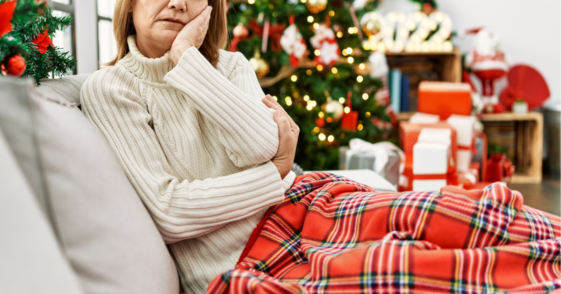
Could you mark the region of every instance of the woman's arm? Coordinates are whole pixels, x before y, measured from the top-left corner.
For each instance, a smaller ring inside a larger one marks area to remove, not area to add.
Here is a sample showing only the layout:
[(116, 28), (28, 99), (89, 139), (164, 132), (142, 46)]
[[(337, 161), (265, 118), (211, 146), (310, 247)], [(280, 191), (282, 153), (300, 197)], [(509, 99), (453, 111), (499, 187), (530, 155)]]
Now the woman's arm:
[(260, 87), (254, 71), (243, 55), (239, 54), (231, 59), (235, 64), (229, 80), (224, 76), (208, 62), (196, 47), (191, 47), (183, 53), (175, 68), (168, 73), (164, 79), (169, 84), (183, 93), (185, 98), (210, 122), (214, 125), (232, 161), (239, 167), (255, 165), (271, 160), (278, 150), (278, 128), (273, 118), (273, 112), (260, 101), (266, 96)]
[(171, 175), (171, 168), (154, 132), (151, 127), (152, 119), (140, 97), (143, 85), (130, 77), (128, 72), (117, 68), (110, 68), (93, 74), (82, 87), (81, 95), (83, 112), (96, 126), (102, 133), (115, 151), (128, 177), (155, 221), (166, 243), (172, 243), (206, 234), (228, 223), (245, 218), (282, 201), (284, 197), (283, 182), (275, 165), (269, 162), (238, 173), (222, 177), (193, 181), (181, 180)]

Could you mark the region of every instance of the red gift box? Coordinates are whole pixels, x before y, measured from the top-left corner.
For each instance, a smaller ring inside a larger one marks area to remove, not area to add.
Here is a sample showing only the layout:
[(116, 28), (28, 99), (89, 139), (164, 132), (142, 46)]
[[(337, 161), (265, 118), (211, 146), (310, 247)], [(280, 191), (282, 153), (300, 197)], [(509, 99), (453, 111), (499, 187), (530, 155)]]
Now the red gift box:
[(420, 133), (423, 128), (435, 128), (450, 129), (452, 134), (451, 137), (451, 148), (452, 162), (454, 166), (457, 161), (456, 155), (458, 146), (457, 145), (457, 134), (455, 129), (445, 122), (440, 122), (432, 124), (419, 124), (407, 122), (400, 122), (400, 144), (405, 154), (409, 154), (412, 156), (413, 152), (413, 148), (415, 144), (418, 140)]
[(420, 112), (439, 115), (441, 120), (445, 120), (452, 114), (464, 115), (469, 116), (471, 113), (472, 106), (470, 85), (466, 83), (430, 82), (424, 81), (419, 84), (418, 95), (418, 111)]
[(492, 154), (487, 163), (486, 170), (486, 175), (485, 182), (501, 182), (510, 183), (513, 173), (514, 175), (515, 167), (505, 154), (496, 153)]

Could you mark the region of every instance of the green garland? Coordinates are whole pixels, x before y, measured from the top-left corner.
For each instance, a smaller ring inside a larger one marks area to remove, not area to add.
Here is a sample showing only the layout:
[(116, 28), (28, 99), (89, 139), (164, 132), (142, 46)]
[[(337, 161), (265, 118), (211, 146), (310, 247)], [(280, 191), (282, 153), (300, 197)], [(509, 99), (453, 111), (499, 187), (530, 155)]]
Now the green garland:
[[(60, 48), (50, 46), (44, 54), (40, 53), (32, 40), (43, 32), (48, 28), (48, 35), (52, 38), (55, 32), (63, 29), (72, 24), (72, 18), (68, 16), (59, 17), (53, 16), (51, 8), (47, 7), (46, 3), (34, 0), (18, 0), (12, 19), (13, 30), (0, 38), (0, 62), (6, 57), (18, 54), (22, 56), (26, 61), (26, 69), (22, 76), (25, 77), (34, 77), (38, 85), (41, 79), (48, 78), (53, 74), (56, 78), (71, 73), (76, 64), (74, 58)], [(0, 4), (8, 1), (0, 0)]]

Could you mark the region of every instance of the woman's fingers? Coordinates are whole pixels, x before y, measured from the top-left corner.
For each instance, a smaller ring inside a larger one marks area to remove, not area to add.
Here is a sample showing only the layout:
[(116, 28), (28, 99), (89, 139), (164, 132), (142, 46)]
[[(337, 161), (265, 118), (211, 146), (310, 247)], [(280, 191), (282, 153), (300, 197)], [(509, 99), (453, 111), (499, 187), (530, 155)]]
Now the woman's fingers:
[(284, 109), (272, 96), (268, 95), (267, 94), (263, 100), (262, 100), (266, 106), (275, 110), (275, 114), (277, 112), (282, 112), (286, 118), (289, 124), (293, 134), (297, 139), (300, 130), (298, 126), (288, 114)]

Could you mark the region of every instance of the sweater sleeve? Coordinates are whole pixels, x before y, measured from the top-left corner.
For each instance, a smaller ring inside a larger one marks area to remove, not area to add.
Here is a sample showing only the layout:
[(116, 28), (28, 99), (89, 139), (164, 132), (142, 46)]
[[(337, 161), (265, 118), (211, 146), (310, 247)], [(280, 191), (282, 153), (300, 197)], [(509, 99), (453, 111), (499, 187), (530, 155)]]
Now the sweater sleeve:
[(231, 160), (239, 167), (244, 167), (262, 163), (271, 160), (277, 152), (279, 144), (278, 127), (273, 118), (273, 111), (266, 106), (261, 100), (265, 95), (260, 87), (256, 76), (251, 66), (242, 54), (237, 54), (230, 59), (234, 66), (229, 79), (215, 69), (195, 47), (191, 47), (183, 54), (178, 63), (164, 78), (166, 82), (183, 93), (185, 98), (216, 128), (220, 139), (225, 147)]
[(102, 133), (114, 150), (128, 177), (156, 223), (166, 243), (172, 243), (206, 234), (228, 223), (248, 217), (283, 200), (286, 183), (282, 181), (276, 168), (270, 161), (241, 172), (222, 177), (191, 181), (178, 179), (171, 174), (171, 168), (151, 126), (152, 118), (139, 94), (144, 86), (131, 77), (123, 70), (108, 68), (112, 71), (103, 71), (93, 74), (82, 87), (81, 94), (82, 109), (84, 113)]

